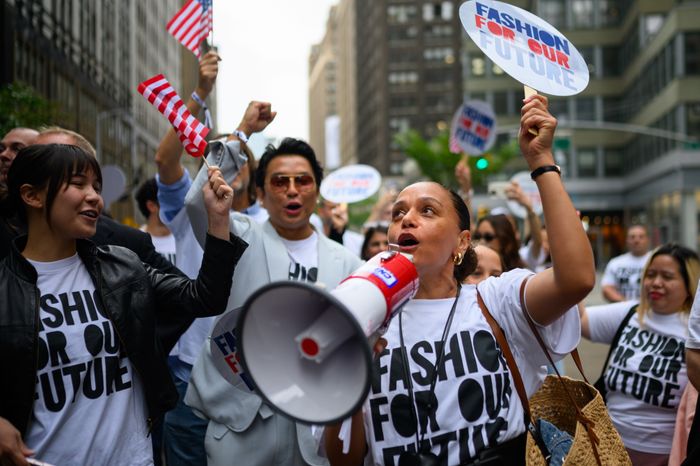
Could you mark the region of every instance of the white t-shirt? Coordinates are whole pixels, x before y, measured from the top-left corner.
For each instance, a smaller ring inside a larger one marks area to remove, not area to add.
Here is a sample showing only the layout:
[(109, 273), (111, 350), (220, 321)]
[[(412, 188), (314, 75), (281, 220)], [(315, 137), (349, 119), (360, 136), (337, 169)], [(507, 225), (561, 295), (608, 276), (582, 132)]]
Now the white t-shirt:
[(155, 250), (173, 265), (176, 265), (176, 243), (175, 236), (171, 233), (164, 236), (154, 236), (147, 231), (146, 225), (142, 225), (140, 228), (141, 231), (148, 233), (151, 238)]
[(147, 413), (142, 384), (125, 353), (122, 352), (114, 327), (99, 307), (94, 285), (83, 263), (77, 254), (69, 258), (51, 262), (30, 261), (37, 271), (40, 300), (38, 344), (39, 352), (37, 374), (36, 396), (25, 442), (35, 453), (36, 458), (57, 465), (153, 465), (153, 454), (146, 421)]
[(539, 272), (547, 268), (548, 264), (546, 264), (547, 258), (544, 248), (540, 247), (539, 255), (536, 258), (533, 251), (533, 244), (531, 240), (527, 245), (522, 246), (519, 250), (519, 255), (521, 259), (527, 267), (529, 269), (535, 272)]
[[(617, 348), (613, 352), (605, 374), (608, 409), (614, 424), (627, 447), (638, 451), (659, 454), (668, 454), (671, 447), (678, 405), (688, 380), (684, 352), (687, 333), (687, 321), (681, 313), (663, 315), (650, 311), (645, 316), (641, 328), (636, 314), (632, 316), (622, 333)], [(592, 341), (611, 343), (617, 329), (635, 302), (624, 302), (586, 308)]]
[(318, 274), (318, 234), (314, 231), (309, 237), (301, 240), (289, 240), (281, 238), (291, 260), (289, 274), (288, 276), (289, 280), (298, 281), (316, 282)]
[[(686, 348), (700, 349), (700, 293), (696, 293), (696, 295), (691, 309), (688, 328), (689, 332), (688, 338), (686, 342)], [(698, 285), (700, 288), (700, 281)]]
[(606, 267), (601, 283), (602, 287), (612, 285), (624, 296), (626, 300), (637, 300), (640, 296), (640, 284), (642, 271), (651, 253), (652, 252), (648, 252), (642, 256), (635, 256), (630, 253), (626, 253), (610, 260)]
[(176, 243), (174, 235), (171, 233), (165, 236), (157, 236), (151, 235), (151, 237), (155, 250), (162, 255), (171, 263), (174, 265), (176, 264)]
[[(504, 359), (497, 348), (491, 329), (478, 306), (476, 298), (476, 285), (463, 285), (447, 341), (443, 365), (438, 370), (438, 380), (435, 387), (436, 411), (430, 414), (421, 409), (419, 417), (428, 420), (428, 430), (424, 438), (432, 443), (431, 451), (441, 457), (449, 455), (448, 465), (457, 465), (475, 456), (477, 452), (516, 437), (524, 431), (523, 409)], [(375, 372), (380, 378), (372, 381), (369, 396), (363, 411), (370, 459), (364, 464), (396, 465), (400, 454), (408, 448), (414, 449), (416, 425), (409, 406), (408, 389), (404, 382), (403, 362), (399, 334), (399, 320), (397, 316), (392, 320), (385, 336), (389, 346), (375, 361)], [(547, 372), (542, 367), (546, 362), (546, 357), (532, 334), (520, 309), (519, 292), (521, 281), (531, 273), (520, 268), (483, 281), (478, 286), (487, 307), (504, 331), (522, 377), (528, 397), (538, 389)], [(403, 329), (416, 400), (427, 399), (430, 387), (430, 375), (434, 366), (440, 341), (454, 298), (430, 300), (411, 300), (403, 309)], [(551, 326), (538, 328), (556, 361), (576, 347), (580, 337), (580, 326), (577, 310), (573, 308)]]

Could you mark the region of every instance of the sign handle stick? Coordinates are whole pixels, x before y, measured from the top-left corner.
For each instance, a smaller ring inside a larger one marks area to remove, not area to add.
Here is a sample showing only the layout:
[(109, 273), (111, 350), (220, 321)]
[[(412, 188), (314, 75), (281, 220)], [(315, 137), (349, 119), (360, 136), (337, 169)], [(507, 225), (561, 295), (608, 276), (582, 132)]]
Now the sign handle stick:
[[(526, 85), (524, 85), (524, 94), (526, 99), (533, 95), (537, 95), (537, 91), (534, 89)], [(538, 135), (538, 131), (537, 128), (528, 128), (528, 132), (533, 135), (536, 136)]]

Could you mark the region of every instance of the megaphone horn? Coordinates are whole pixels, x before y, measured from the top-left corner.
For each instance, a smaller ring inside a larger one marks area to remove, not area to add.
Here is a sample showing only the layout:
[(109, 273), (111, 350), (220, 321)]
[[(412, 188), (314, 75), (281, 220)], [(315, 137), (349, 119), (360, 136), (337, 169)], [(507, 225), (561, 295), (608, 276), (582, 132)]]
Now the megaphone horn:
[(240, 362), (262, 398), (276, 410), (298, 422), (320, 424), (340, 422), (359, 409), (367, 394), (371, 378), (372, 352), (367, 339), (378, 333), (410, 298), (414, 296), (418, 288), (418, 275), (410, 256), (393, 251), (387, 251), (377, 255), (355, 271), (331, 292), (306, 283), (290, 281), (272, 283), (259, 289), (248, 298), (241, 311), (237, 325)]

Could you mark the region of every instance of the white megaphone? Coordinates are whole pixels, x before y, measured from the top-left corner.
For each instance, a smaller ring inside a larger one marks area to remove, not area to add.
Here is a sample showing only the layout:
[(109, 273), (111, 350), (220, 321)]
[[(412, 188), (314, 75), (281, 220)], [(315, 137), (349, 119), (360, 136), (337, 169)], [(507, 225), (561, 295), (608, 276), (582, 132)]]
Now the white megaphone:
[(328, 424), (342, 421), (356, 411), (364, 401), (368, 393), (371, 376), (372, 352), (368, 338), (374, 339), (400, 309), (418, 290), (418, 274), (410, 256), (388, 250), (377, 255), (354, 272), (329, 293), (317, 286), (291, 281), (271, 283), (252, 294), (243, 306), (236, 326), (240, 360), (246, 375), (252, 379), (257, 392), (270, 406), (295, 421), (314, 424)]

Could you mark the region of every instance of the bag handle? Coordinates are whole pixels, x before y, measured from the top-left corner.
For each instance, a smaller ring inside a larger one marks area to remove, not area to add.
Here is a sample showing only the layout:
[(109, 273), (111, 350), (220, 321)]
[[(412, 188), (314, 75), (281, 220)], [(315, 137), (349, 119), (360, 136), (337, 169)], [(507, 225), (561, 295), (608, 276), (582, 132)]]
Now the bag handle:
[[(555, 372), (564, 390), (572, 404), (575, 407), (578, 421), (582, 423), (586, 430), (591, 441), (595, 458), (598, 465), (601, 465), (598, 449), (599, 440), (593, 429), (596, 424), (582, 412), (565, 383), (548, 350), (534, 322), (527, 311), (525, 303), (525, 286), (529, 278), (527, 276), (523, 281), (520, 288), (520, 299), (521, 309), (525, 318), (537, 341)], [(575, 349), (570, 353), (579, 371), (583, 377), (586, 383), (590, 384), (585, 376), (577, 349)]]
[[(518, 395), (523, 406), (525, 425), (527, 429), (531, 434), (547, 463), (549, 463), (551, 455), (542, 438), (538, 428), (532, 420), (532, 416), (529, 401), (524, 386), (521, 375), (501, 327), (497, 323), (486, 306), (480, 293), (477, 286), (477, 298), (478, 304), (495, 337), (505, 359), (513, 380)], [(521, 287), (521, 291), (524, 287), (524, 281)]]

